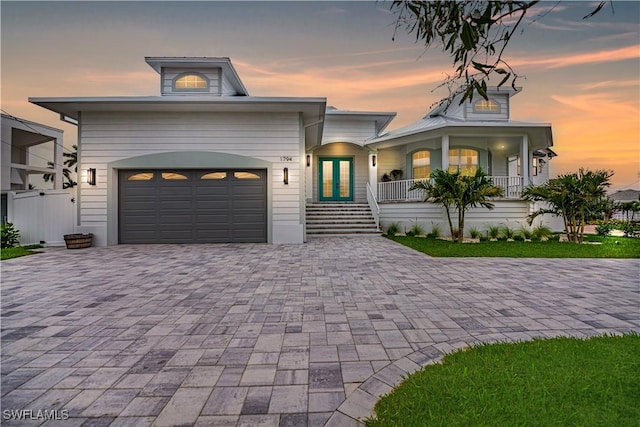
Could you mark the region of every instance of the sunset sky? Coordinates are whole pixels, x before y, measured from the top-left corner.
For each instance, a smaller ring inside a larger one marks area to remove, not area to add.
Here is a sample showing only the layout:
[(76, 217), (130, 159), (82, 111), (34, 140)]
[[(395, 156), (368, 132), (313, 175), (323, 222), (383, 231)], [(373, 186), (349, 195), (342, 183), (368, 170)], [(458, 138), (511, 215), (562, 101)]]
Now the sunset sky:
[[(65, 130), (65, 146), (76, 143), (76, 128), (58, 120), (57, 115), (27, 102), (27, 97), (108, 96), (134, 96), (159, 95), (158, 74), (144, 62), (144, 56), (229, 56), (251, 96), (280, 96), (327, 97), (327, 104), (349, 110), (395, 111), (399, 113), (388, 130), (406, 125), (422, 117), (446, 92), (435, 89), (452, 69), (450, 58), (435, 48), (428, 50), (401, 31), (393, 41), (395, 19), (388, 2), (77, 2), (1, 2), (1, 99), (3, 112)], [(640, 187), (640, 2), (614, 1), (588, 21), (582, 19), (597, 2), (542, 2), (514, 38), (505, 57), (524, 78), (520, 82), (524, 90), (512, 100), (512, 119), (553, 124), (554, 150), (560, 155), (551, 162), (552, 175), (573, 171), (581, 167), (615, 170), (612, 190)]]

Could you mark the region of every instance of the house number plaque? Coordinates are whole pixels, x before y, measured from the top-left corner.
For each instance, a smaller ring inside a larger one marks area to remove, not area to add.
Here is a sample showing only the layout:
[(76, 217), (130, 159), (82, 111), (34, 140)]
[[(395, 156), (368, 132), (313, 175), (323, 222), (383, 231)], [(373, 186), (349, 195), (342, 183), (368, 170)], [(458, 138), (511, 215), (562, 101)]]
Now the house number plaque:
[(289, 162), (293, 161), (293, 158), (290, 156), (281, 156), (280, 158), (282, 162)]

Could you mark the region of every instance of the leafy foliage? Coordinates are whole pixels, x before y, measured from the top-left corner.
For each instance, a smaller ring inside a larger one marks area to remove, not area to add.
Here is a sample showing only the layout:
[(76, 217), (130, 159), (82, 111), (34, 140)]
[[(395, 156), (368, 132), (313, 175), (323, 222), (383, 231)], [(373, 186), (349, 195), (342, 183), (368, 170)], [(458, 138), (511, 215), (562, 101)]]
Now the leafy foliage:
[(1, 233), (1, 248), (11, 248), (15, 247), (19, 245), (19, 240), (20, 234), (18, 230), (16, 229), (12, 223), (1, 224), (0, 235)]
[[(452, 172), (437, 169), (431, 173), (431, 180), (416, 181), (409, 190), (421, 190), (425, 197), (425, 202), (431, 202), (443, 205), (446, 213), (452, 238), (456, 238), (459, 242), (463, 241), (465, 218), (465, 213), (470, 209), (478, 206), (493, 209), (494, 205), (490, 202), (490, 198), (502, 196), (503, 192), (502, 188), (493, 185), (492, 179), (486, 175), (482, 169), (478, 168), (473, 175), (463, 175), (460, 171)], [(454, 227), (451, 217), (452, 209), (458, 213), (458, 225)]]
[[(416, 42), (422, 42), (428, 48), (438, 44), (443, 51), (451, 56), (455, 72), (452, 76), (448, 76), (441, 85), (449, 87), (451, 95), (448, 102), (456, 95), (463, 94), (460, 101), (471, 100), (476, 93), (487, 100), (487, 82), (492, 75), (497, 75), (500, 79), (498, 87), (508, 84), (515, 88), (519, 76), (504, 58), (504, 53), (513, 36), (525, 21), (526, 14), (540, 1), (515, 1), (511, 0), (489, 1), (478, 0), (461, 2), (457, 1), (416, 1), (394, 0), (391, 5), (391, 10), (395, 12), (396, 18), (394, 39), (399, 29), (403, 29), (409, 34), (415, 36)], [(582, 19), (587, 19), (596, 14), (603, 8), (605, 2), (601, 1), (598, 6)]]
[[(63, 189), (73, 188), (73, 187), (77, 186), (77, 182), (73, 180), (71, 169), (68, 168), (73, 168), (73, 173), (77, 173), (77, 145), (73, 145), (73, 152), (64, 152), (63, 154), (65, 167), (62, 172), (64, 180), (63, 185)], [(44, 174), (43, 178), (45, 182), (53, 182), (55, 174)], [(52, 162), (48, 162), (48, 166), (53, 169), (56, 165)]]
[(569, 241), (574, 242), (582, 242), (584, 237), (584, 229), (587, 219), (597, 217), (603, 210), (603, 202), (606, 198), (606, 188), (610, 185), (609, 181), (614, 172), (603, 170), (592, 171), (581, 168), (577, 173), (564, 174), (539, 186), (529, 186), (523, 190), (522, 197), (526, 200), (544, 202), (548, 205), (532, 213), (528, 218), (530, 224), (537, 217), (544, 214), (552, 214), (563, 218), (565, 230)]

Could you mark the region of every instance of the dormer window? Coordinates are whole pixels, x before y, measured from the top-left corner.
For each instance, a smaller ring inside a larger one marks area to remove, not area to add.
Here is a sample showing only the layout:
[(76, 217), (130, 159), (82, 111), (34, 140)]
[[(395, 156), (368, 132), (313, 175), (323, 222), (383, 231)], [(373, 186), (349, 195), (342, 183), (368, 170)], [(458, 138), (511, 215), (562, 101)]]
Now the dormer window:
[(173, 86), (174, 91), (183, 91), (190, 92), (209, 91), (209, 81), (204, 75), (197, 73), (190, 72), (192, 73), (184, 73), (179, 75), (174, 79)]
[(494, 100), (487, 100), (483, 99), (478, 101), (474, 105), (474, 111), (484, 113), (495, 113), (500, 112), (500, 105)]

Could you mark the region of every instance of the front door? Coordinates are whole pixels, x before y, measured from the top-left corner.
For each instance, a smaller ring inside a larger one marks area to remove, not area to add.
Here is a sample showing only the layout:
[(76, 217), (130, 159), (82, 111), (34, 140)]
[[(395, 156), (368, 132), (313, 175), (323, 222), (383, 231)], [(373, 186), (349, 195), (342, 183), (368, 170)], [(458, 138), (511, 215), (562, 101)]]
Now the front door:
[(337, 157), (325, 158), (319, 157), (319, 201), (353, 201), (353, 158)]

